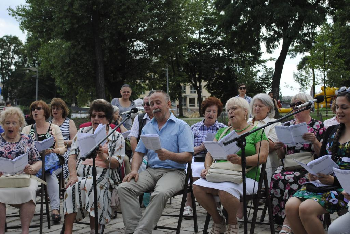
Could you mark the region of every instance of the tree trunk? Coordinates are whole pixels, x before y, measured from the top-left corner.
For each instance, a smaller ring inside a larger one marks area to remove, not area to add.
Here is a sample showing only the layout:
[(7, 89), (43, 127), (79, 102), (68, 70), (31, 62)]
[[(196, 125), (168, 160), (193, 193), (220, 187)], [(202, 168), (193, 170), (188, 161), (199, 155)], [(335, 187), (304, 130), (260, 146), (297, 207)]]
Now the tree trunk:
[(314, 99), (315, 93), (315, 79), (316, 81), (315, 75), (315, 71), (316, 70), (312, 69), (312, 73), (313, 83), (312, 89), (313, 97)]
[(282, 48), (279, 56), (275, 63), (275, 69), (273, 77), (272, 85), (272, 89), (274, 96), (274, 97), (277, 101), (279, 99), (280, 81), (284, 63), (289, 49), (291, 42), (292, 44), (292, 39), (290, 39), (286, 37), (283, 38)]
[(95, 44), (96, 65), (96, 98), (105, 99), (105, 93), (104, 74), (104, 66), (103, 57), (102, 44), (99, 31), (100, 16), (98, 12), (94, 10), (93, 11), (92, 19), (93, 23), (93, 29)]

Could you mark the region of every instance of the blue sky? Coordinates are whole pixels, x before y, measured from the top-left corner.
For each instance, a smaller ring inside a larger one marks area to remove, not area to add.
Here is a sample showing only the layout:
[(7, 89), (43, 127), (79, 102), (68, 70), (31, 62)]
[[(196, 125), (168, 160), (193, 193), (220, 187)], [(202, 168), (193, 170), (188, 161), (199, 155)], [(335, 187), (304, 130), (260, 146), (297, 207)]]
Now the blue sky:
[[(18, 36), (24, 43), (26, 39), (26, 35), (20, 30), (19, 25), (15, 18), (14, 18), (8, 14), (7, 8), (11, 7), (14, 8), (19, 5), (25, 4), (25, 0), (12, 0), (8, 1), (2, 0), (0, 2), (0, 37), (3, 37), (5, 35), (11, 35)], [(300, 60), (301, 56), (299, 56), (293, 59), (286, 57), (285, 63), (283, 69), (280, 88), (282, 95), (287, 96), (293, 96), (299, 92), (299, 87), (298, 83), (294, 82), (293, 73), (297, 71), (296, 67)], [(278, 57), (281, 50), (277, 49), (271, 54), (264, 53), (263, 58), (266, 59), (272, 57), (276, 60)], [(268, 67), (274, 68), (275, 61), (267, 63)], [(320, 86), (318, 88), (320, 91)], [(264, 47), (263, 50), (265, 52)]]

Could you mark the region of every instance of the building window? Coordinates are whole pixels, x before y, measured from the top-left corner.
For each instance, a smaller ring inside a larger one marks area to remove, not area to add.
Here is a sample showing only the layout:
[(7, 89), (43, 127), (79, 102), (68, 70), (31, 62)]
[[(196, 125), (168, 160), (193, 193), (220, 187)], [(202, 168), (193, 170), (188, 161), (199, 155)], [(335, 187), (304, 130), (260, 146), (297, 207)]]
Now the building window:
[(189, 98), (189, 107), (196, 107), (196, 98)]
[(183, 94), (186, 93), (186, 86), (184, 85), (183, 84), (181, 90), (182, 88), (182, 92)]
[(197, 92), (195, 88), (194, 88), (192, 84), (190, 87), (190, 92), (191, 94), (195, 94)]

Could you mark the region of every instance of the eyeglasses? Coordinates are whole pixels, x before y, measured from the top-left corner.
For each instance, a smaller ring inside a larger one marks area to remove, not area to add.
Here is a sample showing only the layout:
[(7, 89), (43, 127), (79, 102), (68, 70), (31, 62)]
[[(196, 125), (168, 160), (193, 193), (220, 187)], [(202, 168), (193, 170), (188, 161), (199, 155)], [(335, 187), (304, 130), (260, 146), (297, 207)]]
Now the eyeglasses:
[(10, 126), (12, 123), (12, 126), (16, 126), (20, 123), (16, 122), (5, 122), (5, 126)]
[(95, 114), (93, 114), (92, 113), (91, 118), (96, 118), (96, 117), (100, 119), (104, 118), (107, 116), (105, 115), (101, 115), (97, 114), (99, 115)]
[(300, 101), (299, 101), (295, 103), (291, 103), (290, 106), (292, 108), (300, 105), (304, 103)]
[(337, 91), (337, 95), (348, 93), (350, 93), (350, 87), (348, 87), (348, 88), (344, 86), (342, 87)]
[(42, 107), (32, 107), (31, 111), (39, 110), (37, 111), (39, 111), (43, 109)]
[(239, 90), (246, 90), (246, 87), (239, 87)]
[(150, 103), (148, 102), (144, 103), (143, 102), (143, 106), (150, 106)]

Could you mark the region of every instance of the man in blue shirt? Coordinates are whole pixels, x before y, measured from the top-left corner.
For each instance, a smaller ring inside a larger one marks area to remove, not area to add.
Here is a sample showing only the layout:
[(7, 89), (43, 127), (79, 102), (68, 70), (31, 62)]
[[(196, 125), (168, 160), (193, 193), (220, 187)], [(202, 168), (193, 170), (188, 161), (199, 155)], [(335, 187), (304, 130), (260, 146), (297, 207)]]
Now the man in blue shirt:
[(246, 84), (242, 83), (239, 86), (238, 91), (239, 95), (236, 96), (239, 97), (246, 99), (249, 104), (251, 103), (252, 98), (246, 95)]
[[(151, 234), (159, 219), (166, 204), (167, 200), (184, 187), (186, 163), (191, 162), (193, 153), (193, 135), (191, 129), (188, 124), (181, 120), (176, 118), (170, 111), (171, 103), (169, 96), (163, 91), (157, 91), (150, 96), (149, 101), (154, 117), (149, 123), (145, 125), (142, 131), (142, 135), (149, 134), (158, 134), (160, 139), (161, 149), (154, 151), (146, 148), (142, 141), (140, 140), (133, 156), (131, 172), (123, 179), (123, 183), (119, 185), (118, 190), (125, 229), (125, 233), (136, 233)], [(138, 197), (145, 192), (152, 190), (151, 200), (143, 216), (141, 213)], [(146, 153), (148, 160), (148, 168), (144, 171), (138, 174), (138, 170)]]

